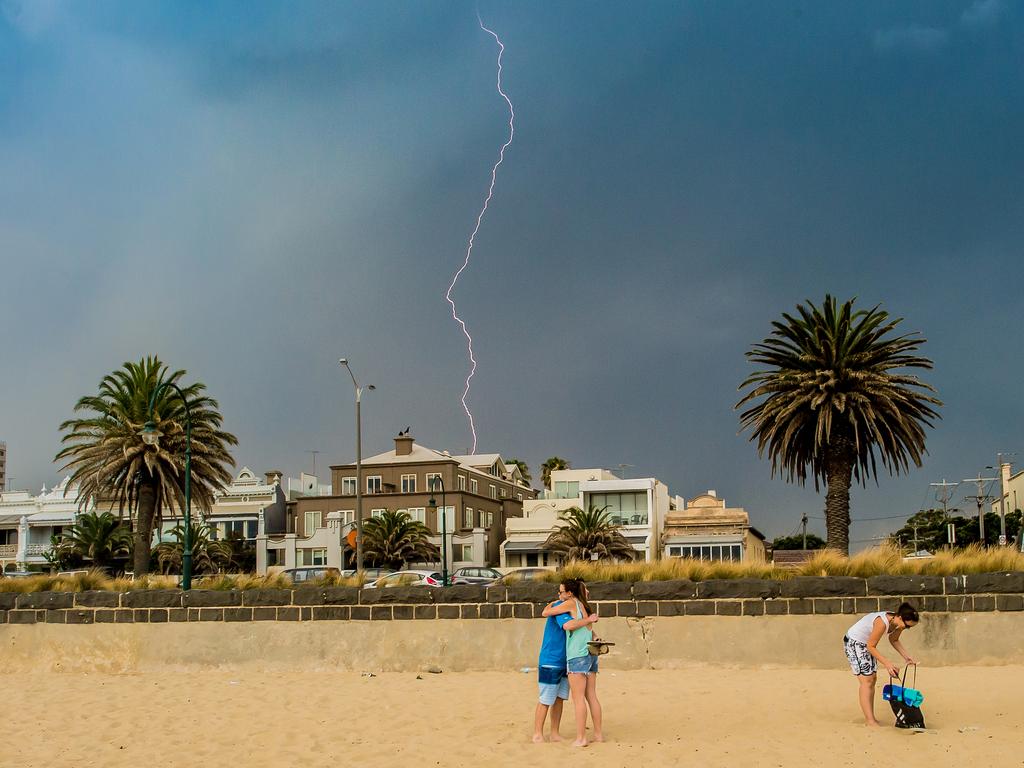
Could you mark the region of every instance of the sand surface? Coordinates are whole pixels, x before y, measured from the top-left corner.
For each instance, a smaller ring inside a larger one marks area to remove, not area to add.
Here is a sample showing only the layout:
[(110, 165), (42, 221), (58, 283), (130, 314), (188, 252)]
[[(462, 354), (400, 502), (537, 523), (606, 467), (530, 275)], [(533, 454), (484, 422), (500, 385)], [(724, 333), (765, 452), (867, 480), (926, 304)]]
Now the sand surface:
[[(861, 724), (854, 680), (848, 672), (775, 669), (755, 670), (701, 666), (677, 671), (602, 671), (598, 691), (605, 709), (606, 743), (575, 750), (568, 742), (535, 745), (530, 742), (536, 685), (534, 673), (400, 673), (273, 673), (248, 669), (203, 671), (194, 669), (126, 675), (52, 673), (0, 675), (4, 690), (5, 745), (0, 752), (0, 765), (61, 767), (268, 766), (558, 766), (585, 758), (588, 766), (781, 766), (810, 765), (842, 766), (895, 765), (907, 768), (957, 765), (1024, 766), (1024, 666), (922, 669), (919, 685), (926, 697), (923, 707), (930, 731), (915, 734), (890, 728), (868, 730)], [(575, 728), (572, 710), (566, 709), (561, 734), (568, 738)], [(876, 711), (887, 724), (893, 721), (879, 693)]]

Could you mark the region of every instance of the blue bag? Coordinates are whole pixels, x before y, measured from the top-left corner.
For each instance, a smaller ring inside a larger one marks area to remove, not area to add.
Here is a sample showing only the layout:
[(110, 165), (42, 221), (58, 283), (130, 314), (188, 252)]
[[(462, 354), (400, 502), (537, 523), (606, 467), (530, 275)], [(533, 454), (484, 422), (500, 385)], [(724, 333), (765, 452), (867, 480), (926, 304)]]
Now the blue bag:
[[(916, 688), (916, 664), (908, 665), (904, 670), (902, 679), (890, 677), (890, 683), (883, 687), (883, 699), (888, 701), (896, 718), (895, 727), (900, 728), (925, 728), (925, 721), (920, 706), (923, 701), (923, 693)], [(911, 688), (906, 686), (906, 676), (910, 666), (914, 666), (914, 675)]]

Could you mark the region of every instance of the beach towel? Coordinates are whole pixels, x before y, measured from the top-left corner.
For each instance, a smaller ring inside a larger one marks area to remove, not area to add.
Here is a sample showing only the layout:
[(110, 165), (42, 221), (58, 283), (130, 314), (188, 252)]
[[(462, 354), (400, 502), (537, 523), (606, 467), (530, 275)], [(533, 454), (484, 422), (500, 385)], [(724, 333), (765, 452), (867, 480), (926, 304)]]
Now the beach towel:
[[(924, 729), (926, 726), (920, 706), (923, 701), (923, 693), (916, 688), (916, 664), (907, 666), (904, 670), (902, 678), (894, 678), (890, 676), (890, 683), (883, 687), (883, 699), (888, 701), (895, 716), (895, 728), (913, 728)], [(910, 666), (914, 667), (912, 686), (906, 686), (906, 676)]]

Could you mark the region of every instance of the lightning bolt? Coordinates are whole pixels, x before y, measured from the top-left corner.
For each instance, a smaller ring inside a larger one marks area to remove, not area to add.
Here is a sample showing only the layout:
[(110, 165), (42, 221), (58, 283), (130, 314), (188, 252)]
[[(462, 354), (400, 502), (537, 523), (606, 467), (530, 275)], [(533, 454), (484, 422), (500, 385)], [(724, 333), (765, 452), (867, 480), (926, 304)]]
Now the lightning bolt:
[(514, 139), (514, 109), (511, 101), (502, 87), (502, 58), (505, 47), (496, 33), (485, 26), (478, 13), (479, 28), (493, 36), (499, 47), (497, 58), (497, 91), (508, 105), (510, 111), (508, 140), (501, 146), (498, 159), (492, 168), (490, 184), (486, 198), (476, 220), (475, 226), (470, 236), (463, 264), (455, 273), (446, 293), (446, 298), (451, 307), (452, 317), (459, 325), (466, 339), (469, 359), (471, 364), (462, 395), (461, 402), (468, 419), (472, 437), (472, 448), (470, 453), (476, 453), (477, 437), (474, 417), (467, 403), (467, 399), (477, 367), (473, 349), (473, 339), (463, 319), (459, 316), (452, 293), (461, 275), (469, 266), (475, 239), (492, 198), (498, 169), (503, 164), (505, 151)]

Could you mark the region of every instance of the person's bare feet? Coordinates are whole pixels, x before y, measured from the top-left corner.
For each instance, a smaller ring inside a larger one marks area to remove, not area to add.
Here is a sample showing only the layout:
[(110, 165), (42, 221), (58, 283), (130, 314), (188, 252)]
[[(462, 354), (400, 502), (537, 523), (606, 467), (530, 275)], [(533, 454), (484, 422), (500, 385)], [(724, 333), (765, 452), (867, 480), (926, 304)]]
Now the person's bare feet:
[(590, 741), (595, 742), (604, 742), (605, 740), (602, 733), (595, 733)]
[(585, 739), (578, 739), (573, 742), (573, 747), (584, 747), (588, 746), (588, 741), (584, 738)]
[(561, 742), (562, 738), (558, 732), (551, 732), (549, 739), (552, 742)]
[(869, 721), (864, 724), (868, 727), (880, 727), (880, 723), (876, 720), (877, 721)]
[(546, 740), (542, 733), (535, 733), (532, 738), (533, 743), (544, 743)]

